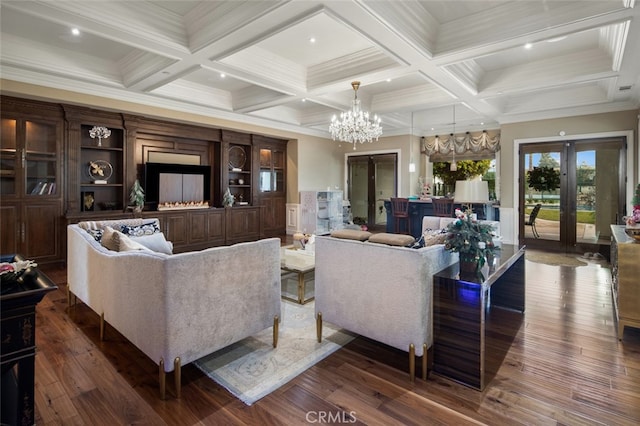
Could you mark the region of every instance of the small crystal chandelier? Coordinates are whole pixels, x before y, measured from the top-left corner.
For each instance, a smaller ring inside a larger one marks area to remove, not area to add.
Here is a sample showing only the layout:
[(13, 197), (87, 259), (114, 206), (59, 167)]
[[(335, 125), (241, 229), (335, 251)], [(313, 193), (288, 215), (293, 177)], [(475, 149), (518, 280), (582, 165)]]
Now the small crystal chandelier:
[(452, 161), (450, 165), (450, 171), (457, 171), (457, 163), (455, 159), (455, 107), (455, 103), (453, 106), (453, 132), (451, 135), (452, 157)]
[(96, 136), (99, 139), (98, 144), (98, 146), (102, 146), (101, 142), (103, 138), (106, 139), (111, 135), (111, 131), (106, 127), (100, 126), (94, 126), (89, 132), (90, 137), (95, 140)]
[(355, 81), (351, 83), (355, 96), (352, 105), (351, 110), (341, 113), (339, 120), (334, 114), (329, 129), (333, 139), (354, 144), (354, 151), (356, 148), (356, 142), (362, 143), (367, 142), (371, 143), (373, 139), (377, 140), (382, 135), (381, 118), (376, 115), (370, 120), (369, 112), (362, 112), (360, 101), (357, 97), (357, 92), (360, 85), (360, 81)]

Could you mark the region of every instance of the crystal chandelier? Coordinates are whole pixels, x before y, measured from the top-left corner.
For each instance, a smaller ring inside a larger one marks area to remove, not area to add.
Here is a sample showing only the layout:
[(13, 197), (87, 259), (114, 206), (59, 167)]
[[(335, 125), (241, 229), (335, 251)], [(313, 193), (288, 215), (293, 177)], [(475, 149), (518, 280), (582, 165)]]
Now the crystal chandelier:
[(455, 143), (455, 103), (453, 106), (453, 131), (451, 135), (452, 141), (452, 161), (450, 165), (450, 171), (457, 171), (457, 163), (455, 159), (455, 148), (456, 150)]
[(360, 85), (360, 81), (355, 81), (351, 83), (355, 96), (352, 105), (351, 110), (341, 113), (339, 120), (334, 114), (329, 129), (333, 139), (354, 144), (354, 151), (356, 148), (356, 142), (362, 143), (367, 142), (371, 143), (373, 139), (377, 140), (382, 134), (381, 119), (376, 115), (370, 120), (369, 112), (362, 112), (360, 101), (357, 97), (357, 92)]
[(89, 134), (92, 139), (98, 138), (98, 146), (102, 146), (101, 142), (103, 138), (106, 139), (111, 135), (111, 131), (106, 127), (100, 126), (94, 126), (90, 131), (89, 129)]

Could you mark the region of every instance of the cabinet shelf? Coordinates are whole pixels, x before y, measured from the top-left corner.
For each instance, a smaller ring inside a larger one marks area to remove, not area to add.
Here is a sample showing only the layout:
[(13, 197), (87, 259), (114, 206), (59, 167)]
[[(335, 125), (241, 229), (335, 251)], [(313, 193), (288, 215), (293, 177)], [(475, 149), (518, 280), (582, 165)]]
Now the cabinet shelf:
[(82, 144), (81, 149), (86, 150), (107, 151), (114, 151), (119, 152), (123, 151), (123, 148), (117, 147), (96, 146), (89, 146), (83, 145)]
[(108, 184), (110, 183), (104, 184), (86, 183), (82, 183), (81, 186), (84, 187), (104, 188), (105, 187), (121, 187), (124, 185), (120, 184)]

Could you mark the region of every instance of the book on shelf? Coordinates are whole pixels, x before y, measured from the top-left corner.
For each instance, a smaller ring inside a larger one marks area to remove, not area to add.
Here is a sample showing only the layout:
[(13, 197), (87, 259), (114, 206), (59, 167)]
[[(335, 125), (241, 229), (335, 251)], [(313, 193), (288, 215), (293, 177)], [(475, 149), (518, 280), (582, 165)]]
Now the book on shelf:
[(44, 184), (45, 183), (41, 181), (40, 180), (32, 190), (31, 193), (32, 195), (36, 195), (40, 194), (40, 192)]

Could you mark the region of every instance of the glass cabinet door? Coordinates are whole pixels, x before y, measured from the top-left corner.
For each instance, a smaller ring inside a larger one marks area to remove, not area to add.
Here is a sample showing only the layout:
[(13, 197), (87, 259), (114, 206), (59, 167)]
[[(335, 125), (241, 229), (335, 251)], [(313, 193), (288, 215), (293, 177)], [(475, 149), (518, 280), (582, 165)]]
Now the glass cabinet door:
[(270, 149), (264, 149), (260, 149), (260, 183), (259, 187), (261, 192), (283, 192), (285, 183), (284, 168), (284, 152)]
[(58, 168), (57, 147), (59, 129), (57, 123), (29, 121), (3, 117), (1, 127), (0, 148), (1, 152), (0, 161), (0, 191), (3, 196), (42, 195), (57, 195)]
[(22, 161), (25, 167), (24, 186), (25, 195), (55, 195), (57, 192), (57, 128), (56, 124), (30, 121), (25, 121), (25, 147), (22, 154)]
[(16, 195), (16, 188), (17, 178), (16, 174), (19, 170), (17, 151), (17, 120), (9, 118), (2, 118), (1, 122), (0, 153), (0, 192), (3, 196)]

